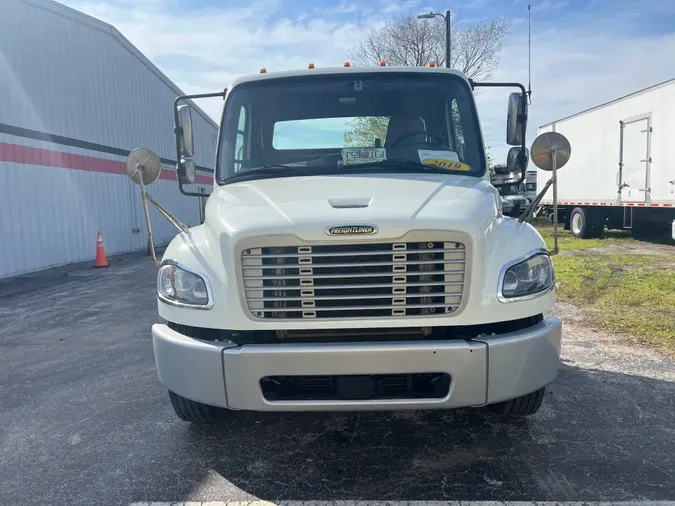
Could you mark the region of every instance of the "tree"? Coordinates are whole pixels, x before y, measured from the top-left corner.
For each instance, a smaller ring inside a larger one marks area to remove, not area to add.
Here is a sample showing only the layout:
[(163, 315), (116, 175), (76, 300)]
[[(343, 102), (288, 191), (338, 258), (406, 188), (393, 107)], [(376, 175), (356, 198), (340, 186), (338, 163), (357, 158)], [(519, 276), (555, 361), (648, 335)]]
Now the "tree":
[(357, 117), (350, 120), (347, 124), (347, 128), (344, 133), (344, 143), (346, 147), (370, 147), (375, 145), (375, 139), (379, 139), (384, 144), (389, 118), (374, 116), (372, 117)]
[[(445, 22), (440, 16), (432, 20), (419, 21), (413, 13), (388, 18), (381, 27), (367, 29), (361, 42), (348, 53), (348, 58), (356, 64), (365, 66), (376, 65), (382, 60), (393, 66), (425, 66), (432, 61), (441, 66), (445, 66), (446, 45), (445, 38)], [(499, 56), (508, 39), (511, 25), (508, 20), (498, 18), (491, 21), (467, 27), (452, 26), (452, 44), (451, 67), (464, 73), (468, 78), (480, 81), (489, 80), (499, 61)], [(350, 122), (344, 136), (345, 146), (373, 146), (375, 137), (384, 141), (388, 122), (387, 118), (368, 117), (356, 118)]]
[(494, 165), (493, 164), (494, 160), (493, 159), (490, 151), (491, 147), (489, 146), (488, 146), (485, 148), (486, 156), (487, 167), (490, 168)]
[[(419, 21), (414, 14), (405, 14), (386, 19), (382, 26), (366, 30), (362, 41), (348, 53), (349, 59), (360, 66), (377, 65), (379, 61), (384, 60), (390, 65), (399, 66), (426, 66), (431, 60), (440, 66), (445, 66), (446, 45), (445, 40), (445, 21), (439, 17), (432, 20)], [(476, 80), (489, 80), (499, 61), (500, 52), (506, 44), (510, 32), (511, 24), (507, 19), (497, 18), (490, 21), (471, 26), (452, 26), (452, 46), (451, 67), (464, 73), (468, 78)]]

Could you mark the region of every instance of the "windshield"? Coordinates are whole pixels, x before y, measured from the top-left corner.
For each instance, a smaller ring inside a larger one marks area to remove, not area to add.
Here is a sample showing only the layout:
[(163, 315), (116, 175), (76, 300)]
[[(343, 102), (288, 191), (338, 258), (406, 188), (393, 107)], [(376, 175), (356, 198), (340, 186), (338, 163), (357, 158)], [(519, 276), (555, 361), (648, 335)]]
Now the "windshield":
[(223, 117), (216, 179), (221, 182), (238, 172), (272, 166), (282, 170), (286, 167), (302, 167), (306, 175), (334, 174), (350, 164), (358, 168), (375, 162), (380, 166), (392, 162), (407, 171), (409, 167), (402, 163), (408, 160), (410, 172), (423, 171), (424, 165), (443, 168), (448, 172), (482, 176), (485, 170), (484, 152), (471, 90), (462, 79), (448, 74), (389, 73), (343, 74), (286, 78), (238, 85), (229, 93)]

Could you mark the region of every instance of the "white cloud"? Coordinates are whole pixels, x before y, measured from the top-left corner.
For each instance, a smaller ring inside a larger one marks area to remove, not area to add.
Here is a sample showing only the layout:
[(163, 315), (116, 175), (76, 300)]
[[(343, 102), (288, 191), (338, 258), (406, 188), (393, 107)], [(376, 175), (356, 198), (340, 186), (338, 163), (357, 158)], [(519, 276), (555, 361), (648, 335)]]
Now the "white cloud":
[(414, 8), (418, 5), (418, 0), (405, 0), (401, 2), (397, 2), (385, 0), (381, 2), (381, 7), (380, 12), (388, 14), (400, 12), (405, 12), (409, 11)]
[(339, 3), (339, 5), (333, 8), (329, 8), (326, 12), (331, 13), (353, 13), (358, 11), (360, 9), (356, 3), (349, 3), (345, 0), (344, 0)]

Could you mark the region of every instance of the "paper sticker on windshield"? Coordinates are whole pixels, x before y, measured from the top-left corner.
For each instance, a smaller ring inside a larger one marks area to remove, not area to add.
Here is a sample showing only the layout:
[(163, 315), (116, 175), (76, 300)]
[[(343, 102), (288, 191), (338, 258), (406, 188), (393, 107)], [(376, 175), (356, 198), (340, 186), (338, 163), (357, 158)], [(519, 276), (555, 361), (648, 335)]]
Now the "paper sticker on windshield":
[(418, 150), (421, 163), (432, 166), (441, 167), (450, 170), (465, 171), (469, 171), (471, 170), (470, 166), (459, 161), (459, 159), (456, 153), (452, 151), (440, 150)]
[(345, 164), (364, 163), (372, 163), (386, 160), (386, 150), (383, 148), (344, 148), (342, 151), (342, 157)]

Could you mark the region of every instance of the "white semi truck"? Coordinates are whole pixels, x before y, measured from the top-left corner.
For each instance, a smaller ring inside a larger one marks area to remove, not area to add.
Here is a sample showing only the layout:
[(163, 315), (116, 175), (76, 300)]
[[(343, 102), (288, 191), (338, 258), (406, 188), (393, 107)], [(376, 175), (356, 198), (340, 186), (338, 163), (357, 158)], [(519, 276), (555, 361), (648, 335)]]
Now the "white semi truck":
[[(650, 233), (670, 232), (675, 241), (675, 145), (675, 83), (674, 79), (539, 127), (539, 132), (559, 132), (565, 135), (574, 147), (574, 155), (559, 178), (559, 220), (578, 238), (600, 237), (605, 229), (628, 229), (638, 236)], [(541, 188), (545, 176), (540, 171), (538, 183)], [(542, 205), (551, 207), (553, 201), (544, 199)]]
[(525, 196), (531, 203), (537, 195), (537, 170), (527, 170), (526, 175), (525, 192)]
[(480, 86), (517, 87), (520, 91), (509, 96), (506, 142), (514, 146), (509, 167), (525, 178), (526, 92), (518, 83), (474, 83), (456, 71), (438, 68), (347, 67), (258, 74), (240, 78), (222, 93), (177, 97), (175, 111), (179, 185), (184, 195), (204, 196), (185, 190), (194, 177), (189, 100), (212, 96), (224, 98), (213, 189), (206, 203), (204, 224), (180, 232), (165, 250), (157, 281), (158, 311), (165, 322), (152, 325), (152, 338), (158, 374), (180, 419), (196, 423), (212, 422), (232, 410), (279, 411), (444, 409), (484, 405), (505, 416), (523, 416), (535, 413), (558, 370), (561, 339), (561, 320), (545, 316), (554, 304), (554, 269), (548, 249), (538, 232), (526, 222), (503, 216), (498, 191), (490, 182), (473, 89)]

